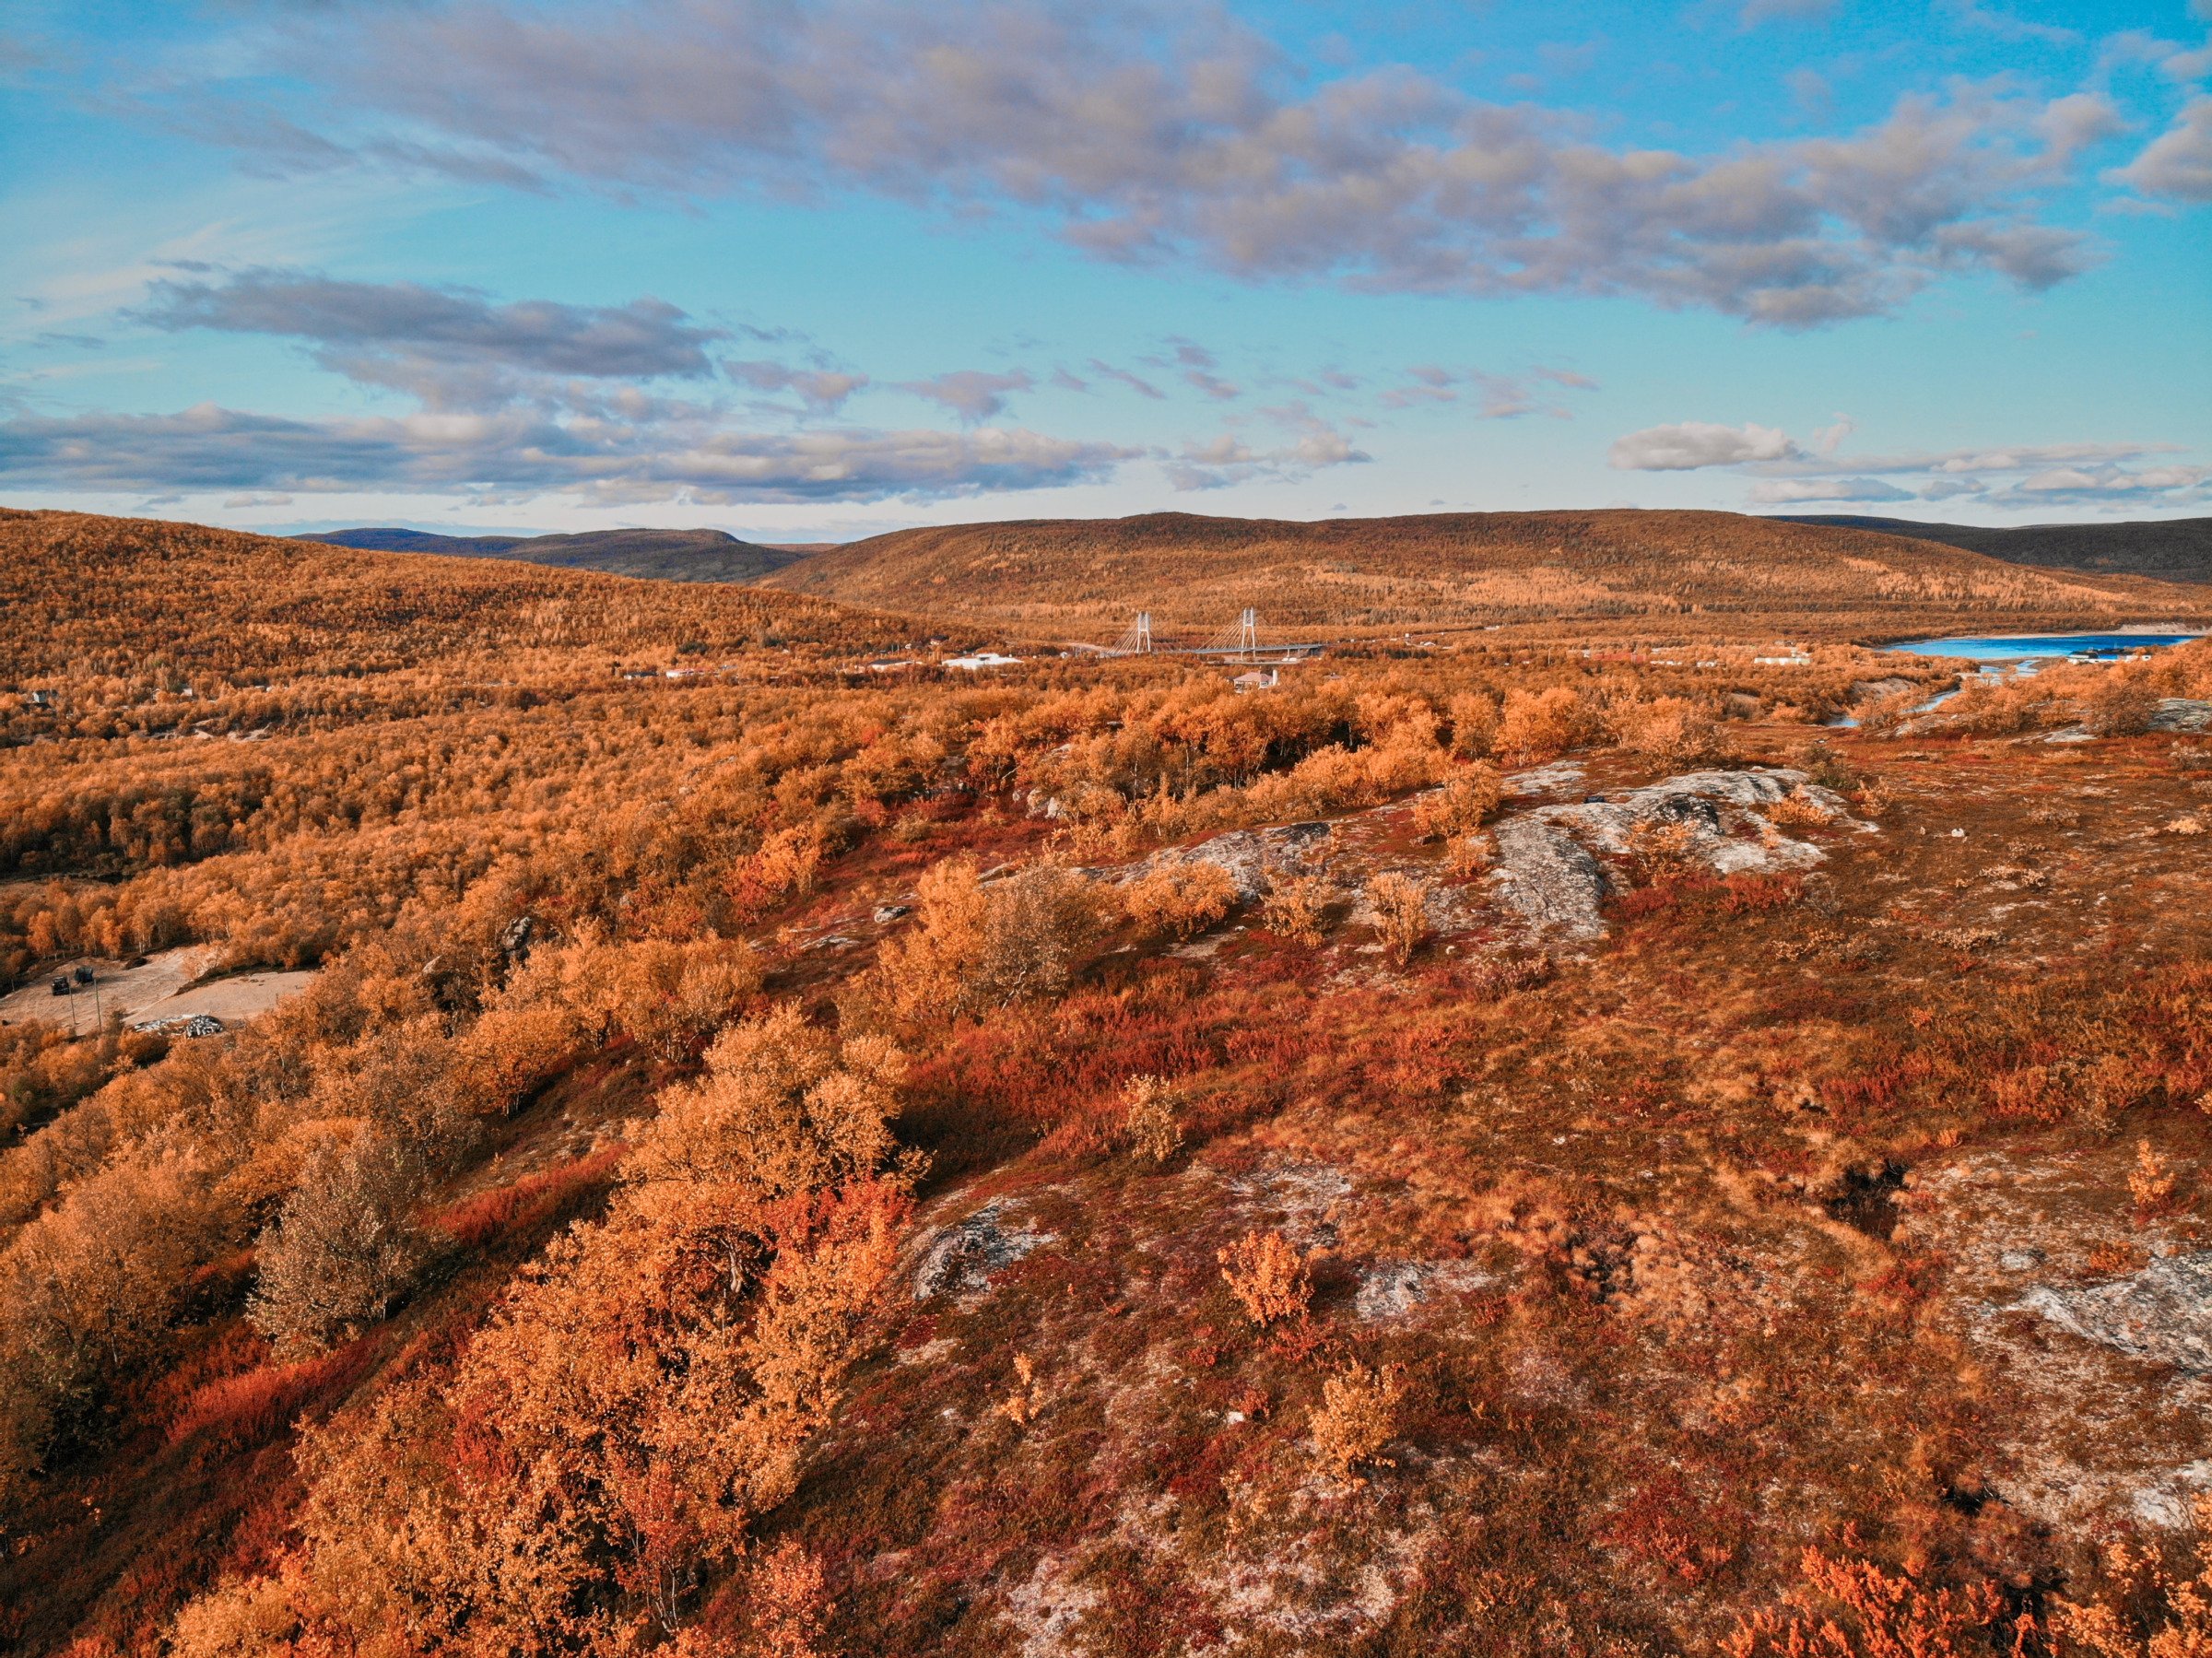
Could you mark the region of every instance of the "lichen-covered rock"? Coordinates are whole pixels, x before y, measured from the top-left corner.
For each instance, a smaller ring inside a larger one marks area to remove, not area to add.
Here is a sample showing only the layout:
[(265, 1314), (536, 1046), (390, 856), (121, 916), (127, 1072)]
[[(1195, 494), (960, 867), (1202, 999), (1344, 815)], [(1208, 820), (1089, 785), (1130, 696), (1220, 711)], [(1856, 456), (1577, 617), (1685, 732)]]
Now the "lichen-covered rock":
[(1354, 1311), (1361, 1320), (1374, 1321), (1398, 1316), (1410, 1311), (1424, 1299), (1430, 1270), (1423, 1263), (1415, 1261), (1381, 1262), (1361, 1274), (1354, 1299)]
[(938, 1230), (924, 1247), (912, 1276), (913, 1299), (922, 1301), (941, 1294), (971, 1295), (987, 1291), (992, 1275), (1018, 1261), (1041, 1246), (1055, 1241), (1055, 1235), (1029, 1225), (1002, 1225), (1003, 1204), (995, 1199), (967, 1217)]
[(1532, 931), (1563, 942), (1589, 942), (1605, 935), (1600, 908), (1611, 887), (1597, 859), (1573, 836), (1538, 814), (1505, 819), (1494, 829), (1495, 864), (1488, 877), (1500, 903), (1518, 916)]
[(1510, 773), (1502, 780), (1502, 793), (1509, 797), (1525, 797), (1543, 794), (1579, 792), (1584, 777), (1584, 767), (1580, 761), (1559, 761)]
[(1811, 843), (1778, 834), (1755, 810), (1799, 794), (1826, 811), (1838, 827), (1873, 833), (1874, 826), (1851, 817), (1842, 796), (1811, 782), (1805, 772), (1783, 768), (1692, 772), (1579, 805), (1544, 808), (1545, 819), (1578, 834), (1599, 851), (1618, 855), (1631, 851), (1633, 832), (1640, 827), (1679, 825), (1690, 831), (1688, 853), (1723, 875), (1806, 868), (1823, 860), (1825, 854)]
[(2023, 1297), (2018, 1306), (2036, 1312), (2073, 1335), (2147, 1360), (2168, 1364), (2194, 1375), (2212, 1375), (2212, 1250), (2156, 1259), (2132, 1276), (2078, 1288), (2039, 1286)]
[(2148, 729), (2156, 732), (2197, 733), (2212, 731), (2212, 700), (2179, 698), (2161, 699), (2147, 721)]
[(1327, 822), (1312, 821), (1265, 829), (1229, 831), (1188, 847), (1168, 849), (1131, 867), (1124, 878), (1133, 878), (1162, 866), (1209, 864), (1227, 870), (1234, 881), (1239, 902), (1253, 902), (1266, 894), (1270, 866), (1300, 864), (1324, 851), (1333, 834)]
[(1588, 942), (1605, 935), (1600, 910), (1610, 886), (1594, 853), (1619, 856), (1632, 852), (1639, 829), (1678, 826), (1689, 831), (1686, 853), (1723, 875), (1804, 869), (1824, 860), (1818, 846), (1781, 834), (1758, 810), (1796, 794), (1824, 809), (1837, 827), (1873, 833), (1876, 827), (1851, 817), (1842, 796), (1811, 782), (1805, 772), (1784, 768), (1700, 770), (1577, 804), (1543, 806), (1505, 819), (1492, 831), (1498, 857), (1491, 879), (1499, 901), (1539, 935), (1569, 942)]

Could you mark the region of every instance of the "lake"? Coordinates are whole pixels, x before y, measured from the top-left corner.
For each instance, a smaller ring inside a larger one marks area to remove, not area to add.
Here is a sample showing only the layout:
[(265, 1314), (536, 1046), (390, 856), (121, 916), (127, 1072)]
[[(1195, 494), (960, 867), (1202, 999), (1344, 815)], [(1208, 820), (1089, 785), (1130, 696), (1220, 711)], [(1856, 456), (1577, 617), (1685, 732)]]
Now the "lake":
[(1995, 661), (2029, 658), (2116, 657), (2136, 650), (2168, 646), (2204, 637), (2201, 633), (2183, 631), (2123, 631), (2023, 636), (1963, 636), (1896, 643), (1885, 649), (1920, 654)]

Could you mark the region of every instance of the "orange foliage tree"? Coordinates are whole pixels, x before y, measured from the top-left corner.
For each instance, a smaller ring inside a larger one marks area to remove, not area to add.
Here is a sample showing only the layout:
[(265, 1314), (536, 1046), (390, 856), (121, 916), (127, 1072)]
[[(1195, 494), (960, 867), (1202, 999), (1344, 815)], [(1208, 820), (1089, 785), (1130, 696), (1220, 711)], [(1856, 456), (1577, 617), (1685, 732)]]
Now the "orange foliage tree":
[[(709, 1053), (706, 1076), (673, 1090), (625, 1167), (625, 1183), (605, 1220), (574, 1229), (526, 1273), (448, 1378), (413, 1377), (311, 1438), (301, 1455), (311, 1491), (300, 1525), (305, 1546), (272, 1575), (222, 1588), (179, 1619), (177, 1652), (378, 1652), (379, 1631), (403, 1632), (414, 1649), (525, 1654), (627, 1651), (679, 1621), (703, 1569), (740, 1549), (751, 1521), (791, 1494), (806, 1441), (832, 1409), (866, 1309), (890, 1270), (914, 1168), (889, 1156), (900, 1058), (881, 1039), (838, 1042), (786, 1005), (725, 1034)], [(240, 1646), (239, 1629), (275, 1632)]]

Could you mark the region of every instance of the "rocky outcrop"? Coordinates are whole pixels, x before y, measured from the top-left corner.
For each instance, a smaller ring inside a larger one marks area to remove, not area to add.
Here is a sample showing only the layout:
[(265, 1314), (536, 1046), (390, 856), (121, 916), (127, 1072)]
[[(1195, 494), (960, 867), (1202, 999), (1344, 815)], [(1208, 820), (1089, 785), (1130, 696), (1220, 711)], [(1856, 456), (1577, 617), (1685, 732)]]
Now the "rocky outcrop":
[(1359, 1274), (1353, 1299), (1353, 1311), (1363, 1322), (1381, 1322), (1406, 1317), (1436, 1298), (1467, 1294), (1494, 1284), (1496, 1276), (1465, 1260), (1429, 1261), (1396, 1260), (1376, 1262)]
[(1611, 887), (1597, 859), (1570, 833), (1534, 814), (1504, 820), (1494, 829), (1495, 864), (1489, 877), (1498, 901), (1534, 931), (1563, 943), (1589, 942), (1605, 935), (1600, 908)]
[[(1852, 818), (1842, 797), (1788, 768), (1711, 770), (1682, 774), (1649, 785), (1576, 801), (1585, 774), (1578, 762), (1563, 762), (1509, 775), (1506, 794), (1521, 800), (1554, 798), (1512, 811), (1490, 828), (1493, 864), (1483, 885), (1489, 899), (1534, 943), (1581, 945), (1605, 936), (1601, 910), (1613, 887), (1601, 858), (1632, 853), (1640, 828), (1678, 826), (1688, 831), (1681, 855), (1724, 875), (1804, 869), (1824, 860), (1819, 846), (1783, 834), (1763, 812), (1792, 795), (1813, 804), (1838, 828), (1874, 833), (1875, 826)], [(1428, 885), (1429, 923), (1438, 933), (1453, 933), (1480, 924), (1485, 918), (1473, 888), (1434, 880), (1426, 866), (1375, 865), (1362, 855), (1371, 841), (1355, 820), (1318, 821), (1224, 832), (1190, 846), (1165, 849), (1134, 864), (1080, 871), (1090, 879), (1119, 885), (1160, 869), (1207, 864), (1230, 873), (1240, 903), (1256, 902), (1269, 891), (1271, 871), (1316, 865), (1332, 853), (1367, 866), (1347, 883), (1353, 925), (1376, 922), (1370, 893), (1375, 875), (1407, 874)]]
[(1210, 864), (1226, 870), (1234, 880), (1239, 902), (1254, 902), (1267, 892), (1269, 868), (1300, 864), (1326, 852), (1334, 832), (1327, 822), (1311, 821), (1265, 829), (1228, 831), (1189, 847), (1166, 850), (1129, 868), (1131, 878), (1163, 866)]
[(1509, 797), (1524, 797), (1582, 791), (1585, 767), (1580, 761), (1559, 761), (1510, 773), (1502, 781), (1502, 793)]
[(2201, 733), (2212, 731), (2212, 700), (2178, 698), (2167, 698), (2160, 700), (2149, 718), (2147, 727), (2150, 731), (2178, 733)]
[(1490, 877), (1498, 900), (1535, 932), (1561, 942), (1589, 942), (1605, 934), (1600, 911), (1610, 883), (1595, 853), (1620, 856), (1633, 850), (1639, 829), (1677, 826), (1688, 831), (1684, 854), (1724, 875), (1804, 869), (1825, 859), (1819, 847), (1782, 834), (1758, 811), (1795, 794), (1820, 807), (1836, 826), (1873, 833), (1874, 826), (1852, 818), (1841, 795), (1812, 783), (1802, 770), (1775, 768), (1692, 772), (1579, 804), (1545, 806), (1506, 818), (1493, 830), (1497, 863)]
[(1579, 835), (1601, 852), (1618, 855), (1631, 851), (1633, 834), (1639, 827), (1680, 825), (1690, 832), (1688, 854), (1724, 875), (1803, 868), (1824, 860), (1819, 848), (1776, 833), (1755, 811), (1798, 794), (1823, 809), (1838, 826), (1870, 832), (1873, 827), (1851, 817), (1841, 795), (1812, 784), (1803, 771), (1778, 769), (1695, 771), (1611, 796), (1596, 796), (1580, 805), (1546, 808), (1543, 817)]
[(2071, 1334), (2146, 1360), (2167, 1364), (2193, 1375), (2212, 1375), (2212, 1251), (2157, 1258), (2133, 1276), (2077, 1288), (2041, 1286), (2031, 1290), (2016, 1305), (2037, 1313)]
[(987, 1292), (993, 1276), (1056, 1237), (1033, 1226), (1002, 1224), (1003, 1204), (995, 1199), (960, 1220), (940, 1229), (924, 1246), (912, 1276), (912, 1296), (918, 1302), (946, 1293), (965, 1297)]

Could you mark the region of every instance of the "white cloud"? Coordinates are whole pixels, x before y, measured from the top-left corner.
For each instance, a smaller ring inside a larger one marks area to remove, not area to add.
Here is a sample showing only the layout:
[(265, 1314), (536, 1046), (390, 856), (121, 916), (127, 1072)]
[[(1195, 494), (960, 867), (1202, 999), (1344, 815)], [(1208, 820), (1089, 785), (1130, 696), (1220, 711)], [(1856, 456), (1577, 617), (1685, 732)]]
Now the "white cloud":
[(2166, 132), (2152, 141), (2132, 163), (2107, 175), (2147, 195), (2166, 197), (2192, 203), (2212, 203), (2212, 96), (2198, 95), (2191, 100)]
[(1307, 405), (1299, 402), (1262, 411), (1266, 417), (1297, 435), (1288, 444), (1260, 451), (1233, 432), (1225, 432), (1208, 441), (1189, 443), (1167, 463), (1166, 473), (1171, 487), (1180, 491), (1211, 489), (1256, 478), (1297, 479), (1331, 465), (1367, 464), (1372, 459), (1335, 426), (1314, 414)]
[(687, 406), (651, 406), (635, 421), (608, 417), (558, 419), (523, 410), (304, 421), (201, 406), (171, 416), (100, 415), (0, 419), (0, 481), (11, 487), (88, 492), (163, 489), (174, 492), (500, 492), (510, 500), (558, 493), (605, 501), (771, 502), (945, 498), (1097, 480), (1143, 452), (1001, 428), (960, 433), (845, 429), (775, 434), (731, 429), (708, 411)]
[(1916, 499), (1912, 492), (1868, 476), (1827, 480), (1769, 480), (1755, 485), (1749, 492), (1750, 502), (1760, 504), (1808, 503), (1828, 501), (1847, 502), (1895, 502)]
[(345, 281), (298, 270), (257, 268), (225, 275), (220, 281), (166, 278), (154, 282), (138, 319), (168, 331), (201, 330), (272, 335), (308, 342), (318, 364), (362, 383), (403, 391), (435, 408), (490, 408), (517, 400), (603, 395), (603, 392), (567, 393), (563, 382), (665, 378), (704, 380), (713, 372), (707, 347), (728, 332), (698, 324), (672, 304), (649, 297), (611, 307), (580, 306), (542, 300), (500, 303), (474, 289)]
[(1737, 16), (1742, 27), (1752, 28), (1765, 22), (1777, 20), (1806, 21), (1824, 17), (1835, 9), (1838, 0), (1744, 0)]
[(2035, 472), (1994, 493), (1997, 499), (2008, 500), (2059, 501), (2089, 504), (2132, 503), (2179, 496), (2185, 499), (2212, 474), (2212, 470), (2197, 466), (2167, 465), (2130, 470), (2113, 464), (2096, 467), (2059, 466)]
[[(1394, 292), (1628, 294), (1790, 327), (1888, 312), (1944, 274), (1985, 271), (2039, 288), (2086, 267), (2083, 240), (2039, 217), (2101, 118), (2095, 97), (2037, 100), (1994, 85), (1901, 99), (1884, 120), (1843, 136), (1746, 143), (1709, 156), (1594, 142), (1594, 122), (1570, 113), (1479, 101), (1407, 67), (1312, 80), (1269, 41), (1218, 13), (1154, 4), (1094, 8), (1039, 0), (955, 0), (924, 8), (886, 0), (644, 0), (630, 7), (550, 12), (505, 0), (451, 0), (441, 5), (290, 8), (274, 29), (286, 47), (234, 79), (169, 94), (170, 118), (215, 142), (253, 147), (263, 165), (311, 170), (354, 161), (543, 190), (578, 182), (619, 196), (735, 192), (806, 199), (854, 189), (955, 212), (1006, 211), (1044, 223), (1095, 257), (1120, 262), (1190, 261), (1241, 277), (1312, 279)], [(318, 88), (311, 105), (272, 110), (270, 88), (302, 80)], [(1749, 0), (1755, 13), (1803, 12), (1814, 0)], [(2029, 29), (1968, 5), (1959, 15), (1994, 28)]]
[(833, 411), (870, 382), (868, 375), (819, 369), (801, 370), (770, 359), (724, 360), (721, 365), (724, 372), (735, 381), (763, 392), (792, 391), (797, 394), (808, 408), (818, 413)]
[(2013, 41), (2039, 41), (2049, 44), (2065, 45), (2075, 43), (2081, 38), (2077, 31), (2065, 28), (2028, 21), (1973, 0), (1949, 0), (1946, 7), (1961, 24)]
[(1776, 429), (1685, 423), (1646, 429), (1616, 441), (1609, 458), (1617, 469), (1656, 471), (1724, 465), (1755, 478), (1747, 496), (1752, 505), (1964, 500), (2000, 509), (2082, 503), (2114, 509), (2185, 506), (2206, 499), (2212, 469), (2166, 458), (2182, 452), (2173, 444), (2077, 441), (1936, 452), (1844, 453), (1841, 447), (1854, 429), (1848, 417), (1838, 415), (1834, 423), (1815, 432), (1809, 451)]
[(1614, 469), (1650, 471), (1680, 470), (1784, 459), (1799, 453), (1797, 447), (1783, 431), (1748, 423), (1740, 428), (1700, 422), (1684, 422), (1650, 428), (1618, 438), (1609, 450), (1608, 463)]
[(1476, 418), (1512, 419), (1533, 412), (1567, 419), (1572, 412), (1564, 403), (1543, 389), (1544, 384), (1568, 390), (1597, 390), (1596, 382), (1579, 373), (1539, 366), (1517, 376), (1427, 362), (1410, 367), (1406, 372), (1411, 383), (1386, 389), (1378, 395), (1379, 405), (1390, 408), (1472, 403)]
[(1030, 372), (1018, 370), (999, 374), (982, 370), (958, 370), (941, 374), (925, 381), (900, 382), (898, 388), (939, 404), (971, 423), (991, 418), (1004, 411), (1008, 394), (1033, 389), (1035, 382)]

